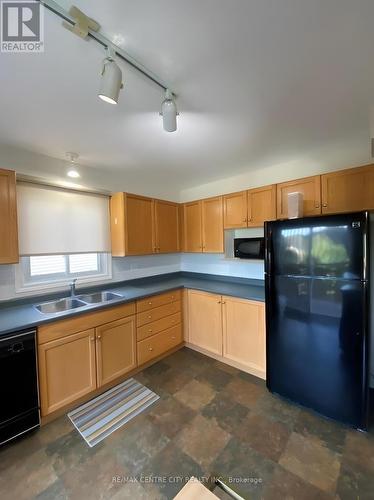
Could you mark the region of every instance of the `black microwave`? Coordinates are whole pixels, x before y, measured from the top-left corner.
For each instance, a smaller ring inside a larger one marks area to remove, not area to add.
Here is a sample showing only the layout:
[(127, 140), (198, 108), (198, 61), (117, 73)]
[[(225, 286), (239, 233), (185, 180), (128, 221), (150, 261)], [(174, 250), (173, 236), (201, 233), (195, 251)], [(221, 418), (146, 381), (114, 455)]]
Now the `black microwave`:
[(253, 259), (264, 260), (265, 252), (265, 239), (262, 237), (255, 238), (234, 238), (234, 256), (239, 258), (246, 259)]

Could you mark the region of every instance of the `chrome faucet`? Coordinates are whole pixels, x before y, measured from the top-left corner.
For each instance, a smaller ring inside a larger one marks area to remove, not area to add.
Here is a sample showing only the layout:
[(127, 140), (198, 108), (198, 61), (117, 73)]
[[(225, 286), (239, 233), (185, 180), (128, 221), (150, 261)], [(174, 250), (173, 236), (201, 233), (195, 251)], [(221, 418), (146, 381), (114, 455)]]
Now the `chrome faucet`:
[(70, 292), (71, 297), (75, 297), (76, 293), (76, 286), (77, 278), (76, 278), (69, 284), (71, 292), (71, 294)]

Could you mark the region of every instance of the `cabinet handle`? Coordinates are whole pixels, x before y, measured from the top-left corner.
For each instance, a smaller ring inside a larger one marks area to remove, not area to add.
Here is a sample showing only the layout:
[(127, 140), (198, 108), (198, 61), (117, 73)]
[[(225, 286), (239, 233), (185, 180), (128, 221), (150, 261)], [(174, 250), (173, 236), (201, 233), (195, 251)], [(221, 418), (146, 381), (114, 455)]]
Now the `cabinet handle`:
[(152, 329), (149, 329), (148, 332), (151, 333), (152, 333)]
[(243, 222), (247, 222), (247, 218), (245, 218), (244, 217)]
[(90, 337), (90, 341), (94, 341), (96, 339), (94, 337)]
[(148, 319), (152, 319), (152, 316), (150, 315), (149, 314)]
[(316, 209), (320, 208), (320, 204), (318, 203), (316, 203), (315, 206)]
[(101, 339), (101, 335), (98, 335), (97, 338), (99, 341)]
[(177, 338), (174, 336), (172, 336), (172, 340), (175, 340)]
[(221, 303), (224, 305), (227, 303), (223, 301)]
[(327, 207), (327, 203), (323, 203), (323, 207)]
[(220, 304), (223, 302), (219, 301), (216, 303)]
[(149, 351), (153, 351), (153, 347), (149, 347)]
[(157, 251), (157, 247), (154, 247), (154, 253), (158, 252)]
[(152, 305), (152, 302), (148, 302), (148, 305)]

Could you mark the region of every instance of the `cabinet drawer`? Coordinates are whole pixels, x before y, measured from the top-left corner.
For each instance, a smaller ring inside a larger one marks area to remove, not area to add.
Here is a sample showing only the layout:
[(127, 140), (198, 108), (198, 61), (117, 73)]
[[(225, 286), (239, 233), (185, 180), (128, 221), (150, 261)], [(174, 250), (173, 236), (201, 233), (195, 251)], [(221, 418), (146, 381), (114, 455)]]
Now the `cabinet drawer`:
[(150, 297), (146, 299), (138, 300), (136, 304), (136, 309), (138, 313), (152, 309), (172, 302), (181, 300), (181, 290), (174, 290), (174, 291), (154, 296)]
[(178, 325), (139, 342), (137, 344), (138, 365), (141, 365), (157, 357), (178, 345), (182, 342), (182, 329), (181, 325)]
[(172, 327), (177, 325), (181, 323), (182, 319), (180, 312), (174, 314), (137, 328), (137, 341), (143, 340), (155, 334)]
[(139, 327), (152, 322), (171, 315), (181, 311), (181, 303), (180, 301), (174, 302), (155, 308), (151, 310), (142, 312), (137, 314), (137, 327)]

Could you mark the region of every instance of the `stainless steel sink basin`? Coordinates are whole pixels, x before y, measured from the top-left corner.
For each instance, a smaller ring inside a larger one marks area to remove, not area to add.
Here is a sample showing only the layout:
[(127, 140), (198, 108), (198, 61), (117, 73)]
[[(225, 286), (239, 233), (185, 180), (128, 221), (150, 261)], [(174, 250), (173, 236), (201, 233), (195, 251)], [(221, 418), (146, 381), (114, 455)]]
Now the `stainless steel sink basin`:
[(98, 292), (90, 294), (81, 295), (77, 296), (78, 299), (90, 304), (99, 303), (105, 302), (117, 299), (123, 297), (119, 294), (107, 291), (101, 291), (103, 292)]
[(80, 300), (76, 298), (66, 298), (58, 300), (44, 303), (35, 306), (38, 311), (44, 314), (48, 314), (57, 313), (82, 307), (87, 305), (87, 303)]

